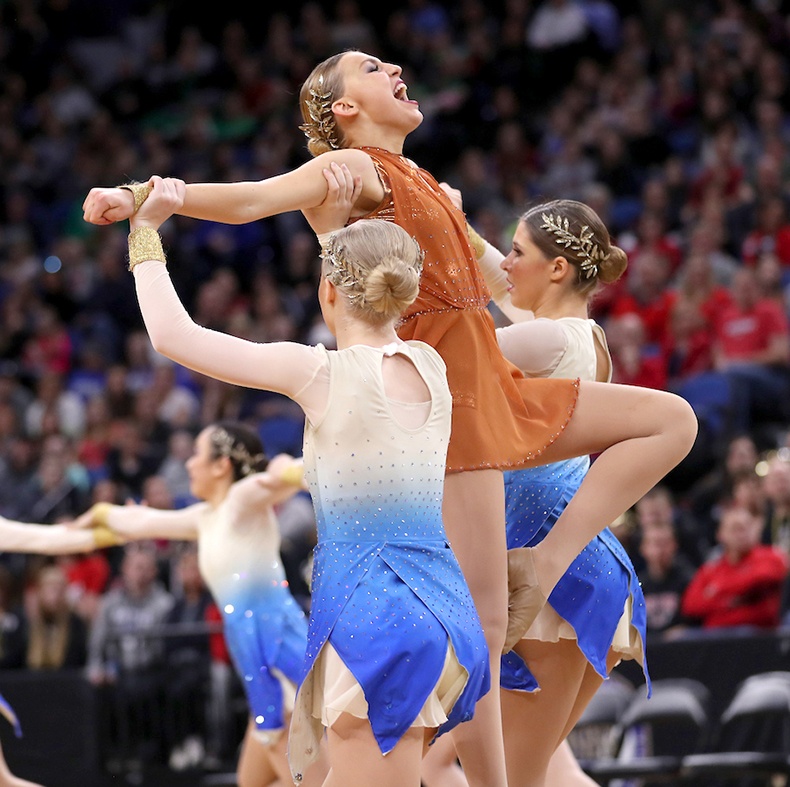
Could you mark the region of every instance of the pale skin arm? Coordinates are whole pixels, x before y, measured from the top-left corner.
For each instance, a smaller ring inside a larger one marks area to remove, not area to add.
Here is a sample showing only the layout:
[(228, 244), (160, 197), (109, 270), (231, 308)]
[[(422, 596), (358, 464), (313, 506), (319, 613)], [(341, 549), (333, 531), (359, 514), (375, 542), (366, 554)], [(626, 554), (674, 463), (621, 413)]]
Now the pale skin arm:
[[(384, 190), (370, 157), (361, 150), (339, 150), (326, 153), (309, 161), (292, 171), (261, 181), (246, 181), (231, 183), (186, 184), (183, 201), (174, 212), (183, 216), (231, 224), (242, 224), (287, 212), (298, 210), (308, 211), (319, 207), (327, 199), (328, 191), (324, 171), (333, 163), (346, 166), (352, 178), (359, 179), (361, 188), (354, 207), (354, 215), (361, 215), (375, 208), (384, 197)], [(133, 211), (133, 196), (129, 190), (118, 188), (92, 188), (83, 203), (83, 218), (89, 223), (104, 225), (130, 218)]]
[[(311, 380), (320, 362), (320, 357), (316, 349), (292, 342), (261, 344), (204, 328), (196, 324), (186, 311), (175, 290), (166, 267), (161, 261), (150, 260), (140, 263), (134, 269), (135, 284), (141, 311), (152, 345), (157, 352), (186, 367), (231, 384), (252, 388), (276, 391), (292, 398)], [(180, 206), (185, 187), (181, 181), (154, 177), (152, 194), (130, 221), (131, 228), (146, 227), (156, 229)]]
[[(200, 515), (206, 508), (206, 503), (198, 503), (183, 509), (175, 510), (161, 510), (142, 505), (111, 505), (107, 507), (106, 523), (112, 531), (127, 540), (142, 540), (156, 538), (175, 540), (196, 540), (198, 535), (197, 523)], [(80, 528), (92, 528), (102, 522), (97, 516), (97, 507), (94, 506), (75, 520), (75, 527)], [(71, 532), (84, 532), (90, 534), (90, 530), (74, 530)]]
[(76, 530), (64, 524), (51, 525), (27, 524), (0, 518), (0, 551), (51, 555), (89, 552), (97, 547), (92, 533)]

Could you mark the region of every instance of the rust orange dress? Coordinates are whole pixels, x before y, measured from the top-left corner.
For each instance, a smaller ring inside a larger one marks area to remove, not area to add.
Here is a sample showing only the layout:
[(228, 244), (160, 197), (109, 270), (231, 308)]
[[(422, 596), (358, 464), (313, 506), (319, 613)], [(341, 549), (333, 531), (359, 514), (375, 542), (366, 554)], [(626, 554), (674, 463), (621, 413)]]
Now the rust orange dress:
[(418, 297), (405, 314), (398, 333), (403, 340), (418, 339), (434, 347), (445, 361), (452, 398), (452, 426), (447, 465), (447, 473), (490, 468), (506, 469), (542, 464), (541, 454), (560, 435), (573, 413), (578, 392), (578, 380), (528, 378), (502, 355), (497, 342), (493, 318), (487, 308), (491, 298), (467, 235), (466, 219), (427, 171), (417, 167), (405, 157), (378, 148), (362, 147), (373, 159), (386, 193), (383, 202), (365, 217), (392, 220), (412, 234), (426, 253)]

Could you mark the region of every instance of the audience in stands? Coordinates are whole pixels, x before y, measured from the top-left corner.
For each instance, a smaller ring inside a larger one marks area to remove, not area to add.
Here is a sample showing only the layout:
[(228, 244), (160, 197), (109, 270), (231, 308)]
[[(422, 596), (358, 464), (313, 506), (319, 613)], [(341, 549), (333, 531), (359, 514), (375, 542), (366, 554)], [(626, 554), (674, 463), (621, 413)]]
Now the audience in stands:
[[(231, 2), (220, 9), (132, 1), (89, 14), (77, 3), (0, 4), (0, 425), (0, 515), (24, 521), (62, 522), (99, 500), (179, 507), (191, 503), (182, 463), (200, 426), (223, 417), (242, 419), (259, 429), (271, 451), (299, 452), (302, 422), (276, 398), (197, 378), (157, 358), (143, 329), (126, 266), (125, 230), (87, 226), (80, 215), (87, 189), (160, 174), (204, 182), (264, 178), (308, 159), (294, 95), (311, 65), (339, 48), (356, 47), (404, 65), (404, 78), (427, 118), (404, 153), (464, 192), (470, 222), (505, 251), (513, 222), (531, 200), (575, 196), (592, 204), (632, 256), (623, 285), (594, 301), (594, 316), (608, 332), (617, 382), (672, 389), (689, 399), (701, 420), (700, 439), (685, 464), (636, 507), (631, 553), (643, 576), (652, 630), (659, 636), (686, 622), (676, 600), (689, 564), (729, 577), (750, 562), (731, 546), (749, 518), (732, 499), (759, 512), (765, 557), (788, 548), (786, 461), (770, 459), (790, 431), (788, 321), (790, 181), (790, 11), (786, 2), (627, 3), (623, 0), (511, 2), (415, 3), (399, 9), (373, 8), (350, 1), (257, 7)], [(319, 247), (302, 215), (296, 213), (237, 227), (174, 218), (164, 229), (172, 277), (185, 303), (202, 324), (242, 336), (331, 343), (315, 300)], [(153, 556), (130, 555), (120, 547), (56, 560), (67, 579), (66, 598), (92, 637), (89, 675), (104, 681), (126, 660), (162, 665), (161, 641), (126, 637), (111, 645), (106, 631), (114, 608), (144, 619), (159, 626), (179, 589), (176, 551), (160, 547)], [(23, 585), (36, 565), (22, 555), (0, 555), (0, 660), (25, 661)], [(284, 564), (299, 599), (309, 608), (308, 572), (315, 525), (307, 498), (301, 497), (282, 513)], [(212, 713), (226, 724), (231, 686), (220, 633), (212, 634)], [(128, 596), (128, 572), (143, 574), (154, 559), (152, 586)], [(227, 739), (207, 742), (214, 754), (230, 751)], [(771, 595), (766, 625), (779, 615)], [(767, 474), (755, 470), (766, 451)]]
[(684, 592), (681, 607), (682, 614), (695, 621), (705, 631), (719, 631), (723, 629), (733, 632), (744, 633), (775, 628), (779, 625), (782, 587), (788, 573), (788, 557), (775, 546), (761, 544), (762, 520), (747, 508), (733, 505), (723, 511), (717, 532), (718, 554), (713, 556), (697, 570)]

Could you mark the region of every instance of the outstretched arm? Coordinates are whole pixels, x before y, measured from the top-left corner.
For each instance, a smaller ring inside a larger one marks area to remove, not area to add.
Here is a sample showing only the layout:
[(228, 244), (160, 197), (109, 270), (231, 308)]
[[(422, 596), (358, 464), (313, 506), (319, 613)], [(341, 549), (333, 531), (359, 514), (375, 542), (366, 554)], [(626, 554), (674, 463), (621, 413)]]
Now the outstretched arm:
[[(370, 157), (361, 150), (336, 150), (312, 159), (294, 170), (262, 181), (248, 181), (229, 183), (193, 183), (186, 186), (182, 202), (174, 212), (189, 217), (231, 224), (241, 224), (295, 210), (308, 210), (318, 207), (327, 198), (327, 185), (322, 171), (333, 162), (346, 165), (354, 178), (359, 178), (362, 185), (357, 207), (359, 214), (369, 211), (382, 200), (384, 192)], [(104, 225), (130, 218), (137, 207), (131, 190), (119, 188), (91, 188), (83, 204), (83, 218), (89, 223)]]
[(293, 397), (312, 379), (321, 362), (321, 355), (312, 348), (289, 342), (260, 344), (199, 326), (192, 320), (178, 297), (164, 262), (164, 255), (157, 229), (182, 204), (185, 185), (180, 181), (156, 178), (151, 179), (152, 193), (130, 221), (130, 265), (133, 269), (139, 305), (151, 342), (157, 351), (178, 363), (206, 375), (236, 385), (274, 391)]
[(198, 520), (201, 513), (206, 507), (206, 503), (198, 503), (179, 510), (161, 510), (142, 505), (115, 505), (107, 503), (97, 503), (75, 521), (75, 527), (85, 529), (71, 532), (91, 532), (95, 528), (106, 528), (119, 536), (125, 541), (155, 538), (175, 540), (196, 540), (198, 535)]
[(0, 517), (0, 551), (51, 555), (88, 552), (105, 545), (95, 538), (93, 532), (76, 530), (62, 524), (53, 525), (29, 524), (13, 521)]
[[(525, 310), (514, 307), (509, 296), (507, 277), (501, 266), (501, 262), (505, 259), (505, 255), (477, 233), (471, 225), (467, 223), (467, 231), (483, 276), (492, 295), (492, 299), (499, 309), (511, 322), (515, 323), (533, 319), (535, 315), (530, 311)], [(441, 182), (441, 187), (459, 210), (463, 210), (462, 196), (461, 191)]]

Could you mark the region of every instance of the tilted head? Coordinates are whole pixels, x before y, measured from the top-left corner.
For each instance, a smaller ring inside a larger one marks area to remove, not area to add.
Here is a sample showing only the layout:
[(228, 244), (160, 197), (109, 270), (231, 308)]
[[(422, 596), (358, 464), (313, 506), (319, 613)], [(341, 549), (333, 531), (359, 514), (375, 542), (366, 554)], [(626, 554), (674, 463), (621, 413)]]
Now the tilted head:
[(262, 441), (256, 432), (243, 424), (229, 421), (221, 421), (208, 427), (210, 431), (210, 452), (211, 459), (216, 460), (224, 457), (228, 459), (231, 467), (233, 482), (252, 474), (265, 470), (268, 461)]
[[(301, 87), (299, 101), (303, 122), (300, 128), (306, 135), (309, 151), (314, 157), (329, 151), (360, 145), (371, 145), (385, 146), (379, 129), (394, 130), (404, 136), (419, 125), (423, 118), (417, 102), (408, 98), (406, 85), (401, 76), (401, 67), (356, 50), (348, 50), (329, 57), (316, 66)], [(367, 119), (366, 130), (369, 138), (372, 128), (377, 141), (368, 138), (353, 140), (349, 138), (349, 124), (363, 116)]]

